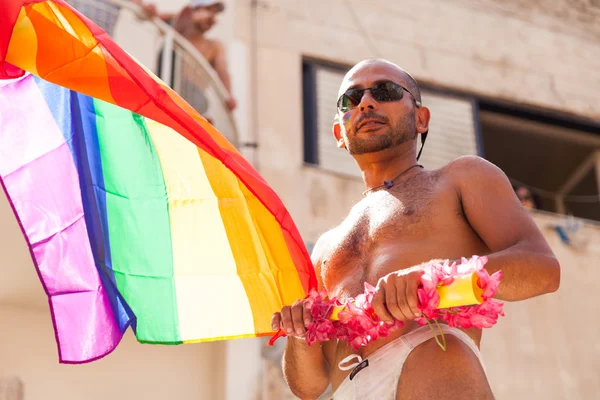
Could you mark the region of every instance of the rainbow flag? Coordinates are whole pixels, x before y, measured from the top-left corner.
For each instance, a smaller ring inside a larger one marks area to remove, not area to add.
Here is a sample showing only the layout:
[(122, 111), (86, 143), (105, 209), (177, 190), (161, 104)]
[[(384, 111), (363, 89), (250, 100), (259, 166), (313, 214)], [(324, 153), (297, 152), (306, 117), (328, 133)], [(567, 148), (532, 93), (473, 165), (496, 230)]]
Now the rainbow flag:
[(310, 259), (295, 225), (280, 199), (238, 151), (215, 129), (161, 81), (126, 54), (105, 33), (63, 1), (3, 0), (0, 6), (0, 181), (17, 217), (48, 299), (54, 325), (61, 363), (84, 363), (108, 355), (118, 344), (126, 329), (131, 325), (140, 343), (172, 344), (271, 335), (270, 319), (273, 312), (307, 294), (317, 283)]

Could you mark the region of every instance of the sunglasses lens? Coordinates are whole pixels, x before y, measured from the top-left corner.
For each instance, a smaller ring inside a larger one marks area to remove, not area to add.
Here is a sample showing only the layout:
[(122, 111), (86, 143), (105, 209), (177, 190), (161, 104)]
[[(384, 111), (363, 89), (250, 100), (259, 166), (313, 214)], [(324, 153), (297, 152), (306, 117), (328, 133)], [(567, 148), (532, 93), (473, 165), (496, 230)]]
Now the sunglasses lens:
[(360, 99), (362, 96), (359, 97), (357, 92), (355, 90), (351, 90), (347, 92), (341, 97), (339, 107), (341, 111), (347, 111), (355, 107), (360, 103)]
[(379, 102), (386, 102), (402, 100), (404, 93), (403, 87), (390, 81), (379, 83), (368, 89), (352, 89), (343, 94), (338, 103), (338, 108), (343, 112), (347, 111), (357, 106), (361, 100), (365, 90), (370, 90), (372, 98)]
[(403, 98), (403, 91), (402, 87), (391, 82), (384, 82), (376, 85), (371, 89), (371, 93), (373, 97), (376, 101), (381, 102), (397, 101)]

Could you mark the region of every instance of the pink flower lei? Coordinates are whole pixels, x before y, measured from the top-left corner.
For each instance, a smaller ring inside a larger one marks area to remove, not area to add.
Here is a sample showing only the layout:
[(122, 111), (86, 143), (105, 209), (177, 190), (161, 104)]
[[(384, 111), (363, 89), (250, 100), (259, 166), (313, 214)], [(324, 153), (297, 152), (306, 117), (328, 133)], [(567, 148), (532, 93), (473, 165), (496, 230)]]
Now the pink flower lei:
[[(424, 266), (420, 285), (417, 292), (422, 316), (414, 321), (421, 325), (429, 324), (433, 330), (430, 320), (437, 324), (439, 320), (446, 322), (449, 326), (466, 329), (473, 328), (479, 329), (492, 327), (503, 313), (503, 304), (493, 299), (502, 277), (500, 270), (490, 276), (483, 267), (487, 261), (486, 257), (473, 256), (470, 260), (463, 257), (460, 264), (445, 262), (431, 262)], [(347, 341), (355, 350), (381, 337), (387, 337), (391, 330), (402, 327), (404, 323), (400, 321), (388, 324), (378, 318), (371, 305), (375, 288), (365, 282), (365, 291), (354, 299), (349, 299), (344, 305), (336, 298), (329, 298), (326, 291), (312, 291), (308, 297), (307, 307), (311, 312), (314, 321), (307, 326), (306, 340), (308, 345), (334, 339)], [(464, 305), (446, 308), (438, 308), (440, 301), (438, 288), (452, 284), (458, 277), (477, 274), (477, 284), (482, 290), (482, 303), (473, 305)], [(337, 320), (331, 320), (332, 312), (342, 306), (343, 310), (339, 312)], [(440, 328), (443, 344), (439, 341), (436, 334), (436, 341), (445, 350), (445, 339)]]

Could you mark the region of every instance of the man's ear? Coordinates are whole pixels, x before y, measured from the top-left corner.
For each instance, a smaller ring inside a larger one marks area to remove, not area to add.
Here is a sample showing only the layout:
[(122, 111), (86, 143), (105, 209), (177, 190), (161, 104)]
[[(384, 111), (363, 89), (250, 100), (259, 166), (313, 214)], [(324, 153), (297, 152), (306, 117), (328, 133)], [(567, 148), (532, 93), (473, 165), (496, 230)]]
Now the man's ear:
[(416, 109), (416, 129), (419, 134), (429, 131), (430, 111), (428, 108), (423, 106)]
[(345, 148), (346, 146), (343, 136), (341, 134), (341, 129), (340, 124), (337, 120), (337, 117), (335, 123), (334, 121), (333, 130), (333, 134), (335, 139), (337, 143), (337, 147), (340, 148)]

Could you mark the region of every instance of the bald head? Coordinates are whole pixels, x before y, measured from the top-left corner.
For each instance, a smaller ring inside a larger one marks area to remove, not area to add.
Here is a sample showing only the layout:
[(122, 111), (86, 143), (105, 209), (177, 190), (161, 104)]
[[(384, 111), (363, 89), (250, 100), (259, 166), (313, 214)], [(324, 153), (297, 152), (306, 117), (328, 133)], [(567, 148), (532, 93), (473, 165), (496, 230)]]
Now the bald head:
[[(386, 150), (401, 149), (404, 143), (410, 143), (406, 146), (413, 146), (416, 152), (416, 138), (420, 133), (427, 134), (430, 115), (429, 110), (421, 104), (421, 94), (417, 83), (410, 74), (392, 62), (379, 58), (372, 58), (361, 61), (348, 71), (340, 87), (338, 99), (346, 92), (351, 91), (345, 99), (339, 103), (333, 132), (339, 147), (345, 148), (353, 155), (358, 156), (369, 153), (376, 153)], [(389, 86), (390, 81), (403, 88), (401, 89), (394, 85)]]
[(413, 95), (416, 101), (421, 102), (421, 95), (419, 87), (415, 79), (406, 71), (397, 65), (387, 60), (380, 58), (370, 58), (359, 62), (347, 72), (341, 85), (338, 94), (338, 98), (350, 88), (353, 88), (360, 79), (362, 75), (369, 72), (377, 74), (383, 79), (387, 79), (405, 86)]

